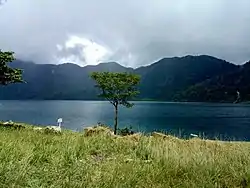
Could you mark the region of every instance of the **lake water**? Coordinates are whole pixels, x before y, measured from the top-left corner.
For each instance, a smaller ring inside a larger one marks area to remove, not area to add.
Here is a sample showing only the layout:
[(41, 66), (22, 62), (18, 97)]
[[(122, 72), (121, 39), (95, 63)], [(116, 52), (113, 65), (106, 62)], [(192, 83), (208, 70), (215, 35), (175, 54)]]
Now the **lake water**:
[[(127, 127), (132, 126), (136, 131), (150, 132), (156, 130), (170, 132), (171, 134), (180, 135), (185, 137), (191, 133), (200, 134), (208, 138), (212, 138), (216, 137), (220, 139), (250, 140), (250, 105), (236, 104), (218, 104), (196, 103), (174, 103), (152, 102), (135, 102), (135, 106), (131, 109), (127, 109), (123, 107), (119, 109), (119, 127)], [(101, 101), (0, 101), (0, 119), (5, 121), (10, 120), (18, 122), (24, 122), (32, 124), (49, 125), (57, 124), (56, 123), (57, 118), (62, 117), (63, 119), (63, 126), (68, 129), (78, 131), (87, 126), (95, 125), (99, 122), (113, 126), (114, 109), (110, 103)]]

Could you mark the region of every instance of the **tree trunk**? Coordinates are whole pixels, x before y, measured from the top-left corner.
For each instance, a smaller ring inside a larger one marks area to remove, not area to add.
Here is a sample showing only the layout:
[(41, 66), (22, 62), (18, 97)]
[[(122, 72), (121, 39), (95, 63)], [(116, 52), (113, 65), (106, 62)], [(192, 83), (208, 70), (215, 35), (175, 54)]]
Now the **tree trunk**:
[(113, 106), (115, 107), (115, 115), (114, 128), (114, 133), (116, 136), (117, 132), (118, 118), (118, 105)]

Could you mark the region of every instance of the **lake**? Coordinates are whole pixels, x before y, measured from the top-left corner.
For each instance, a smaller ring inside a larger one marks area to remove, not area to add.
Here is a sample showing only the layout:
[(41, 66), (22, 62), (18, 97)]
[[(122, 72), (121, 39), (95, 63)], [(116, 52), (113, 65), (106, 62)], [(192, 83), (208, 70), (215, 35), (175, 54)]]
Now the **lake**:
[[(119, 127), (127, 127), (132, 126), (134, 130), (141, 131), (146, 133), (156, 130), (170, 133), (179, 136), (185, 137), (191, 134), (189, 133), (200, 134), (208, 138), (243, 140), (250, 140), (250, 105), (238, 104), (222, 104), (200, 103), (179, 103), (157, 102), (135, 102), (135, 106), (129, 110), (124, 107), (119, 109)], [(76, 131), (82, 130), (85, 127), (95, 125), (99, 122), (113, 126), (113, 121), (114, 111), (113, 107), (110, 103), (102, 101), (0, 101), (0, 119), (5, 121), (10, 120), (18, 122), (22, 122), (39, 125), (51, 125), (56, 124), (57, 118), (62, 117), (63, 119), (63, 128), (70, 129)]]

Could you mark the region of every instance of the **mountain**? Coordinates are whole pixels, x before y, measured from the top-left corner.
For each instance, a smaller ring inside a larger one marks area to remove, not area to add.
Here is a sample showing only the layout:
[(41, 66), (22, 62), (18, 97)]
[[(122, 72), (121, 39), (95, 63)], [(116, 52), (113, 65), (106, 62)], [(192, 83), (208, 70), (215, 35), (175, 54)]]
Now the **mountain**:
[(172, 58), (165, 58), (149, 66), (140, 68), (134, 71), (142, 76), (140, 88), (142, 98), (150, 98), (162, 100), (174, 100), (176, 93), (180, 92), (186, 89), (190, 86), (205, 80), (224, 73), (234, 71), (238, 67), (235, 65), (227, 62), (210, 56), (201, 55), (203, 56), (187, 56), (179, 58), (178, 57)]
[(250, 61), (242, 66), (238, 66), (236, 70), (231, 72), (228, 72), (224, 74), (213, 77), (202, 82), (189, 87), (189, 88), (185, 90), (178, 96), (180, 100), (184, 99), (187, 101), (194, 101), (225, 102), (233, 102), (237, 100), (237, 91), (239, 91), (240, 95), (240, 101), (250, 101)]
[[(126, 72), (132, 72), (141, 75), (141, 82), (139, 86), (140, 94), (138, 99), (147, 100), (145, 99), (155, 100), (178, 101), (233, 101), (235, 97), (235, 93), (237, 89), (241, 91), (243, 99), (248, 99), (247, 94), (249, 82), (250, 62), (242, 66), (238, 66), (223, 60), (210, 56), (203, 55), (199, 56), (191, 56), (168, 58), (164, 58), (148, 66), (142, 67), (135, 69), (124, 67), (115, 62), (101, 63), (98, 65), (81, 67), (77, 65), (69, 63), (59, 65), (47, 64), (37, 64), (30, 62), (25, 62), (18, 60), (11, 63), (11, 67), (22, 68), (24, 80), (28, 83), (22, 84), (15, 84), (0, 88), (0, 99), (54, 99), (61, 100), (65, 99), (70, 100), (97, 100), (97, 91), (94, 87), (94, 81), (89, 78), (90, 72), (99, 71)], [(227, 93), (227, 99), (223, 93)]]
[(17, 60), (17, 61), (12, 62), (11, 66), (17, 68), (23, 69), (23, 78), (27, 83), (9, 85), (9, 86), (1, 88), (0, 99), (54, 99), (85, 100), (96, 99), (97, 92), (94, 87), (94, 83), (89, 76), (91, 72), (96, 71), (107, 71), (120, 72), (131, 71), (132, 69), (123, 67), (117, 63), (102, 63), (96, 66), (91, 66), (81, 67), (75, 64), (68, 63), (59, 65), (47, 64), (36, 64), (29, 62), (25, 62)]

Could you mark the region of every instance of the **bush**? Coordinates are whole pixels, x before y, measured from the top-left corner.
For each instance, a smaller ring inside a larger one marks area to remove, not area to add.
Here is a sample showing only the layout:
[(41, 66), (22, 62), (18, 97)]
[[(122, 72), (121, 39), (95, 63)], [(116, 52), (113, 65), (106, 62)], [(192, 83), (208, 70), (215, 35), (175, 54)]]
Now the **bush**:
[(0, 122), (0, 127), (7, 128), (18, 129), (18, 130), (27, 128), (23, 125), (19, 124), (18, 124), (11, 122)]
[(59, 134), (58, 135), (62, 134), (62, 133), (53, 129), (47, 127), (44, 129), (44, 133), (47, 134), (57, 134), (55, 135)]
[(122, 129), (118, 129), (118, 134), (122, 136), (126, 136), (135, 134), (135, 133), (132, 129), (132, 127), (128, 128), (126, 127)]
[(113, 133), (113, 132), (109, 127), (105, 126), (101, 125), (103, 126), (86, 127), (84, 130), (84, 136), (91, 136), (103, 134), (110, 135), (114, 134)]

